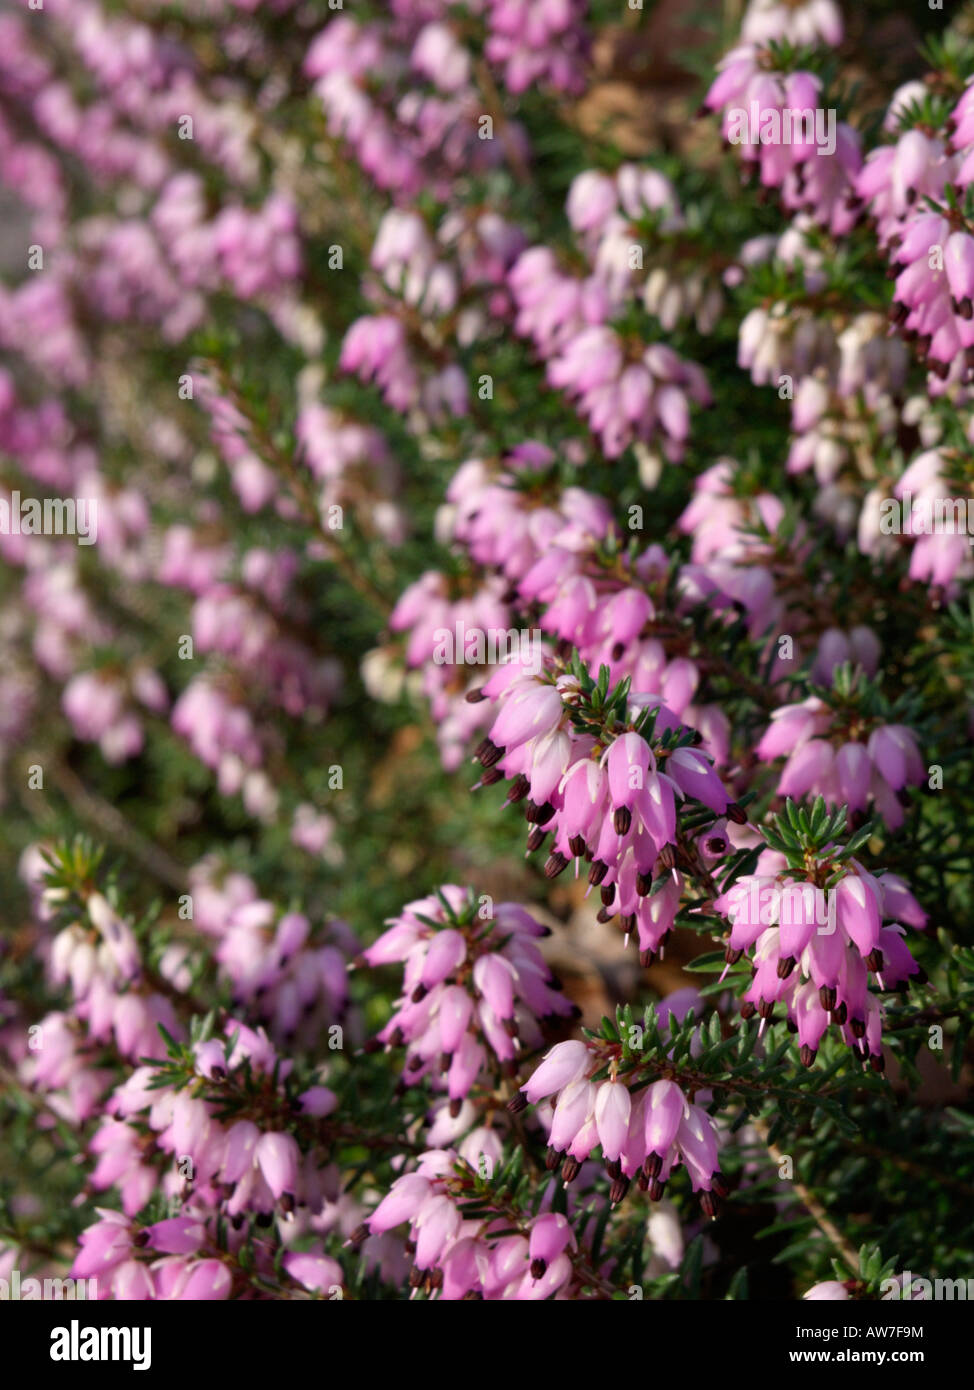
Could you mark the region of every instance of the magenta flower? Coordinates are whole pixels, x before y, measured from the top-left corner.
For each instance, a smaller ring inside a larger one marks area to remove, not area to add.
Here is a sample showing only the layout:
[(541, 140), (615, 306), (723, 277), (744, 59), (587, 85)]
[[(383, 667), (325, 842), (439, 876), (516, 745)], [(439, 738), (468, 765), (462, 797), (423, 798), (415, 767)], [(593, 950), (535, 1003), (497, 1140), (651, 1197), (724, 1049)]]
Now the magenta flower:
[[(711, 1119), (703, 1109), (688, 1102), (680, 1086), (669, 1080), (655, 1080), (647, 1087), (631, 1090), (627, 1082), (639, 1080), (639, 1070), (598, 1082), (590, 1080), (601, 1068), (601, 1041), (560, 1044), (520, 1089), (528, 1103), (552, 1094), (561, 1081), (552, 1107), (549, 1124), (549, 1169), (560, 1168), (566, 1186), (576, 1180), (581, 1166), (597, 1146), (601, 1146), (603, 1162), (612, 1183), (611, 1202), (622, 1201), (633, 1177), (654, 1201), (661, 1199), (666, 1181), (675, 1167), (682, 1163), (687, 1168), (694, 1191), (701, 1191), (705, 1211), (712, 1216), (716, 1210), (714, 1194), (727, 1194), (719, 1169), (717, 1136)], [(508, 1104), (512, 1112), (522, 1108), (526, 1101), (519, 1096)]]
[(498, 904), (487, 924), (478, 914), (477, 900), (450, 884), (435, 897), (409, 904), (363, 957), (370, 965), (398, 959), (404, 962), (403, 993), (392, 1016), (378, 1036), (386, 1047), (406, 1046), (405, 1073), (412, 1083), (427, 1075), (448, 1092), (454, 1117), (471, 1089), (491, 1067), (513, 1068), (520, 1047), (541, 1042), (540, 1020), (550, 1015), (567, 1016), (574, 1008), (554, 987), (555, 982), (532, 940), (545, 930), (517, 904)]
[(727, 947), (729, 963), (745, 950), (753, 952), (754, 977), (743, 997), (745, 1016), (758, 1010), (764, 1023), (772, 1018), (780, 1002), (798, 1030), (802, 1064), (811, 1066), (823, 1034), (833, 1024), (863, 1060), (882, 1071), (882, 1007), (869, 987), (871, 973), (881, 989), (891, 989), (920, 973), (905, 943), (899, 922), (882, 923), (897, 914), (921, 929), (927, 920), (903, 882), (894, 876), (869, 874), (854, 858), (846, 861), (835, 885), (825, 891), (811, 878), (804, 881), (787, 872), (783, 855), (766, 849), (758, 859), (756, 875), (743, 876), (713, 904), (733, 924)]

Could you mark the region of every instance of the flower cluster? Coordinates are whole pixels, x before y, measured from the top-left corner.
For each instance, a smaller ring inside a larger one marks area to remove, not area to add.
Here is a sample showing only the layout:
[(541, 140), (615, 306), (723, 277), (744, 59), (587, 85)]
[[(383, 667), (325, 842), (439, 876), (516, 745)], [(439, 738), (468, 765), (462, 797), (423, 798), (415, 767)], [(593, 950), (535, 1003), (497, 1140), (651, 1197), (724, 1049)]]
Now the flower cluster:
[(475, 1173), (450, 1150), (432, 1150), (421, 1155), (414, 1169), (398, 1178), (365, 1223), (373, 1234), (383, 1234), (409, 1222), (413, 1267), (409, 1282), (414, 1292), (421, 1289), (443, 1300), (526, 1300), (564, 1299), (574, 1297), (582, 1280), (573, 1259), (578, 1246), (572, 1225), (563, 1214), (548, 1213), (519, 1222), (513, 1233), (510, 1214), (501, 1209), (467, 1218), (466, 1209), (477, 1207)]
[[(292, 1064), (277, 1056), (265, 1035), (229, 1018), (218, 1036), (200, 1040), (157, 1073), (151, 1066), (137, 1068), (113, 1094), (90, 1146), (96, 1161), (90, 1180), (95, 1190), (119, 1189), (123, 1213), (107, 1210), (83, 1233), (71, 1276), (98, 1279), (102, 1298), (219, 1300), (260, 1295), (262, 1280), (274, 1290), (278, 1260), (289, 1278), (310, 1291), (341, 1287), (343, 1276), (337, 1261), (324, 1255), (320, 1243), (303, 1241), (304, 1249), (280, 1252), (281, 1238), (272, 1228), (276, 1216), (308, 1234), (325, 1233), (337, 1218), (335, 1173), (322, 1167), (313, 1152), (303, 1153), (290, 1129), (297, 1123), (309, 1130), (335, 1108), (336, 1096), (319, 1084), (292, 1096), (286, 1087)], [(155, 1191), (166, 1193), (178, 1213), (146, 1224), (135, 1220)]]
[(968, 1018), (974, 1003), (969, 844), (974, 652), (974, 43), (969, 15), (880, 18), (828, 0), (747, 0), (727, 33), (663, 23), (660, 7), (561, 0), (400, 0), (355, 6), (279, 0), (49, 0), (0, 13), (0, 782), (0, 862), (9, 888), (0, 940), (0, 1270), (93, 1277), (110, 1300), (603, 1300), (740, 1299), (787, 1291), (829, 1301), (878, 1297), (890, 1271), (887, 1232), (919, 1270), (965, 1257), (974, 1229), (952, 1194), (971, 1191)]
[(707, 1111), (690, 1100), (676, 1082), (663, 1078), (648, 1083), (639, 1066), (621, 1074), (617, 1071), (619, 1048), (574, 1039), (555, 1046), (521, 1089), (524, 1096), (511, 1104), (536, 1103), (554, 1095), (549, 1133), (549, 1168), (560, 1168), (564, 1183), (571, 1183), (594, 1148), (598, 1145), (611, 1182), (611, 1201), (621, 1202), (635, 1177), (638, 1187), (656, 1201), (662, 1197), (665, 1184), (676, 1167), (685, 1166), (694, 1191), (700, 1191), (703, 1209), (709, 1217), (716, 1213), (716, 1198), (727, 1195), (728, 1188), (719, 1171), (718, 1133)]
[[(784, 207), (793, 213), (806, 212), (837, 237), (849, 232), (859, 216), (853, 194), (862, 159), (858, 133), (845, 122), (835, 124), (835, 110), (825, 111), (821, 104), (821, 79), (790, 61), (798, 45), (837, 45), (842, 39), (842, 20), (835, 7), (813, 1), (792, 7), (778, 6), (771, 17), (752, 4), (741, 35), (742, 42), (721, 60), (719, 72), (705, 99), (705, 108), (714, 111), (723, 109), (722, 132), (727, 141), (738, 146), (746, 164), (756, 166), (762, 188), (778, 188)], [(821, 128), (821, 116), (832, 116), (832, 132)]]
[[(905, 725), (869, 720), (863, 725), (858, 709), (833, 709), (819, 696), (810, 696), (803, 702), (774, 709), (771, 723), (755, 748), (758, 756), (769, 760), (788, 755), (776, 788), (779, 795), (792, 797), (821, 796), (833, 807), (845, 805), (854, 819), (872, 804), (882, 815), (888, 827), (896, 829), (904, 822), (905, 787), (921, 784), (926, 774), (914, 733)], [(854, 651), (857, 635), (854, 631), (848, 638), (837, 633), (830, 652), (840, 660), (846, 650)]]
[(583, 281), (562, 272), (548, 247), (531, 247), (520, 256), (510, 271), (509, 281), (517, 312), (516, 331), (531, 338), (538, 353), (545, 359), (548, 382), (566, 393), (598, 439), (605, 457), (616, 458), (635, 442), (645, 446), (659, 439), (666, 458), (677, 463), (682, 457), (689, 437), (689, 404), (708, 405), (712, 399), (705, 375), (697, 364), (684, 360), (665, 343), (628, 343), (610, 322), (614, 296), (602, 276), (595, 272)]
[(490, 904), (454, 885), (444, 885), (435, 896), (408, 904), (363, 956), (369, 966), (403, 962), (403, 992), (390, 1019), (377, 1037), (385, 1047), (405, 1047), (404, 1080), (412, 1084), (427, 1076), (444, 1077), (452, 1115), (457, 1116), (473, 1084), (498, 1068), (513, 1076), (522, 1050), (534, 1050), (542, 1041), (541, 1020), (572, 1015), (575, 1007), (564, 996), (533, 941), (549, 932), (523, 908), (513, 903)]
[(511, 779), (508, 802), (525, 801), (529, 851), (539, 850), (550, 833), (552, 837), (544, 874), (550, 879), (562, 873), (573, 860), (589, 862), (588, 882), (601, 890), (604, 920), (618, 913), (627, 936), (634, 932), (645, 964), (661, 949), (673, 925), (684, 883), (677, 866), (680, 843), (677, 801), (699, 802), (717, 817), (727, 812), (746, 820), (695, 740), (658, 697), (627, 699), (627, 686), (608, 691), (608, 668), (603, 668), (599, 685), (572, 672), (533, 677), (513, 663), (494, 674), (481, 693), (496, 698), (501, 707), (477, 755), (484, 769), (483, 781)]
[(873, 979), (881, 991), (894, 990), (922, 974), (906, 943), (904, 925), (924, 929), (928, 918), (903, 880), (895, 874), (870, 874), (854, 856), (855, 840), (843, 847), (831, 839), (841, 831), (845, 812), (827, 819), (824, 799), (819, 798), (810, 819), (789, 801), (789, 818), (764, 834), (770, 845), (759, 855), (753, 874), (743, 875), (715, 901), (713, 908), (733, 924), (727, 943), (727, 965), (736, 964), (745, 951), (751, 952), (753, 979), (743, 995), (742, 1016), (761, 1015), (762, 1027), (773, 1018), (778, 1002), (798, 1034), (802, 1064), (811, 1067), (826, 1029), (836, 1025), (847, 1044), (876, 1070), (883, 1071), (882, 1006), (878, 993), (869, 989)]

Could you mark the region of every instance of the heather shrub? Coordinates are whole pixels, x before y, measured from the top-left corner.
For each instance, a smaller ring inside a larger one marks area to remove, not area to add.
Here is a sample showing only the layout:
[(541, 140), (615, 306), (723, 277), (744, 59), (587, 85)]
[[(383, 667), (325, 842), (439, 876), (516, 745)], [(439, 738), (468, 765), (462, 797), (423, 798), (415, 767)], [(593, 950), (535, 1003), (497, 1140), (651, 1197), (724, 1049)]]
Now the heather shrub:
[(0, 10), (0, 261), (0, 863), (0, 1280), (93, 1279), (100, 1300), (916, 1300), (970, 1270), (974, 1144), (971, 1080), (974, 603), (974, 11), (801, 0), (677, 11), (653, 0), (337, 0), (45, 0)]

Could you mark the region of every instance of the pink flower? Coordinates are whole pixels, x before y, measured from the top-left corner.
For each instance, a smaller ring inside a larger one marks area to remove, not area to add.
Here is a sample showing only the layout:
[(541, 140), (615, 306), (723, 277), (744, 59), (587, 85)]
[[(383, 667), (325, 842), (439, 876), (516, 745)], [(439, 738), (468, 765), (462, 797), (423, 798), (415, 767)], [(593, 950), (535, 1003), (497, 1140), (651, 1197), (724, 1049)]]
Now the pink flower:
[(217, 1259), (205, 1259), (192, 1264), (187, 1271), (185, 1281), (181, 1284), (180, 1291), (172, 1296), (184, 1301), (220, 1301), (230, 1298), (232, 1286), (232, 1276), (227, 1266)]
[(667, 761), (667, 772), (686, 795), (695, 798), (720, 815), (726, 810), (729, 800), (726, 790), (704, 754), (690, 748), (676, 748)]
[(675, 1141), (680, 1126), (687, 1113), (687, 1103), (679, 1087), (673, 1082), (661, 1080), (647, 1088), (645, 1104), (645, 1143), (648, 1154), (664, 1158)]
[(290, 1134), (279, 1132), (264, 1132), (257, 1142), (254, 1152), (254, 1157), (266, 1182), (277, 1199), (287, 1196), (293, 1199), (297, 1186), (297, 1176), (301, 1156), (296, 1142)]
[(628, 1135), (631, 1106), (630, 1095), (626, 1085), (605, 1081), (597, 1089), (594, 1114), (599, 1139), (605, 1158), (610, 1161), (618, 1159)]
[(844, 1283), (834, 1280), (819, 1283), (810, 1288), (803, 1296), (804, 1300), (817, 1301), (841, 1301), (850, 1299), (850, 1295)]
[(290, 1251), (284, 1255), (282, 1262), (283, 1267), (291, 1277), (306, 1288), (318, 1292), (324, 1292), (334, 1288), (341, 1288), (343, 1281), (343, 1274), (340, 1266), (336, 1260), (319, 1254)]
[(530, 1103), (535, 1103), (547, 1096), (560, 1091), (586, 1074), (590, 1064), (590, 1054), (585, 1042), (570, 1040), (558, 1044), (547, 1053), (543, 1061), (533, 1073), (529, 1081), (521, 1088)]

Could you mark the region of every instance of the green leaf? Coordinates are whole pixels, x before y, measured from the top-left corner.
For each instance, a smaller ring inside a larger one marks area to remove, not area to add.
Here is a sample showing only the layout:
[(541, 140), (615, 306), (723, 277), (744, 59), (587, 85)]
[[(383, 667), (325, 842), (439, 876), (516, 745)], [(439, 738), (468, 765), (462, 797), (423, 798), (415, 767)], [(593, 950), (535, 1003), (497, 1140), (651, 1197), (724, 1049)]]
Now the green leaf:
[(617, 1043), (621, 1040), (616, 1024), (606, 1016), (603, 1016), (601, 1023), (601, 1032), (604, 1039), (610, 1042)]

